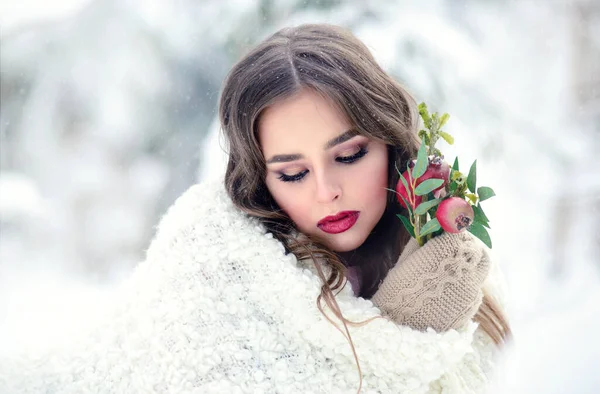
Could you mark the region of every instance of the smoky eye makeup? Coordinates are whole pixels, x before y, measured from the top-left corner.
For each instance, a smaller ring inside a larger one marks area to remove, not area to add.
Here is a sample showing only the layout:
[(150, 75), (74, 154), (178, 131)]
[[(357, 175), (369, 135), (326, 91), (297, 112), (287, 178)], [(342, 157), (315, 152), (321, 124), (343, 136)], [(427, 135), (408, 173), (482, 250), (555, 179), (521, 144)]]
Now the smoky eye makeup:
[[(346, 146), (333, 156), (334, 161), (341, 164), (350, 165), (358, 161), (368, 154), (368, 148), (370, 140), (365, 138), (363, 141), (346, 143)], [(291, 174), (289, 170), (283, 169), (278, 171), (273, 171), (277, 179), (284, 182), (301, 182), (309, 172), (308, 168)], [(293, 167), (291, 171), (294, 171)]]
[(305, 170), (293, 175), (288, 175), (284, 173), (279, 173), (278, 179), (279, 179), (284, 182), (297, 182), (301, 180), (308, 172), (308, 170)]
[(365, 156), (368, 152), (367, 147), (367, 143), (363, 144), (358, 144), (353, 150), (355, 153), (348, 155), (344, 154), (340, 155), (335, 158), (336, 162), (347, 164), (353, 163)]
[[(356, 153), (349, 155), (336, 156), (335, 160), (336, 162), (344, 164), (351, 164), (359, 160), (367, 154), (368, 151), (365, 143), (361, 145), (357, 145), (356, 149)], [(308, 174), (309, 170), (304, 170), (295, 174), (289, 175), (280, 171), (277, 178), (284, 182), (299, 182)]]

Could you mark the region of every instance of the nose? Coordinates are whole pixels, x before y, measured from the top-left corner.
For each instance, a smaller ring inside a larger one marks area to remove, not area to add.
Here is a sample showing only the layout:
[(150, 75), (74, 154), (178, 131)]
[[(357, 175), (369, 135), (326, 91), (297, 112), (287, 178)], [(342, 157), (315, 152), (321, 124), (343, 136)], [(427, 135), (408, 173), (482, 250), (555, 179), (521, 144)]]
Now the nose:
[(315, 175), (316, 189), (316, 198), (317, 202), (322, 203), (328, 203), (336, 200), (340, 198), (342, 189), (340, 184), (333, 176), (323, 173)]

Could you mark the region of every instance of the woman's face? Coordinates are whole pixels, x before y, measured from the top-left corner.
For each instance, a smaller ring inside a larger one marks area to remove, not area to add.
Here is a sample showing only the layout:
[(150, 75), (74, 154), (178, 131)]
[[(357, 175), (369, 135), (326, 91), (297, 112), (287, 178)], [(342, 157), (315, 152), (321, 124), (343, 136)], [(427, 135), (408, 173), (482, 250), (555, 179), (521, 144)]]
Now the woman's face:
[(388, 171), (388, 156), (385, 144), (371, 140), (354, 132), (345, 118), (328, 100), (311, 90), (304, 89), (299, 93), (288, 99), (271, 106), (262, 113), (258, 126), (259, 140), (267, 166), (266, 185), (277, 204), (294, 222), (300, 231), (306, 234), (319, 236), (329, 248), (337, 252), (349, 252), (361, 246), (380, 219), (386, 207)]

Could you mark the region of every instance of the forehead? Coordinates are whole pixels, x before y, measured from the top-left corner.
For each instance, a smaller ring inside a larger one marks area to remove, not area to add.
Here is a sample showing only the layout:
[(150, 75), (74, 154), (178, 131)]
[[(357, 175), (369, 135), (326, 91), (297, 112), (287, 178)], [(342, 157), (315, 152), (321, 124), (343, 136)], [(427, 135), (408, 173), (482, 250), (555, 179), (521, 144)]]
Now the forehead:
[(258, 136), (262, 149), (265, 154), (296, 148), (322, 147), (325, 142), (349, 129), (350, 125), (342, 113), (330, 100), (311, 90), (304, 89), (295, 95), (271, 106), (262, 113), (258, 125)]

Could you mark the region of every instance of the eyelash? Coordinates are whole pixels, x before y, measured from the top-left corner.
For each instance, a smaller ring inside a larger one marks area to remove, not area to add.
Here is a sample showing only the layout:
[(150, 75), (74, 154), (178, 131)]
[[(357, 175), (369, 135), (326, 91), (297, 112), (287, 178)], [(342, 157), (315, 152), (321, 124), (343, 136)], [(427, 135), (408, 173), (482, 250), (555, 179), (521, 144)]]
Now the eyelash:
[[(351, 164), (357, 161), (366, 155), (369, 151), (364, 147), (360, 147), (358, 152), (350, 156), (337, 157), (335, 161), (344, 164)], [(277, 178), (284, 182), (297, 182), (301, 181), (308, 172), (308, 170), (305, 170), (297, 174), (289, 176), (283, 173)]]

